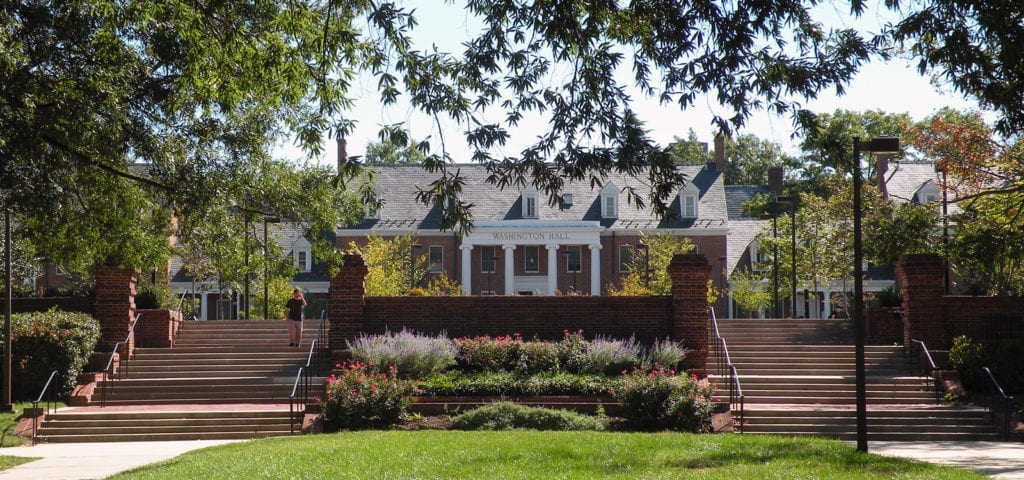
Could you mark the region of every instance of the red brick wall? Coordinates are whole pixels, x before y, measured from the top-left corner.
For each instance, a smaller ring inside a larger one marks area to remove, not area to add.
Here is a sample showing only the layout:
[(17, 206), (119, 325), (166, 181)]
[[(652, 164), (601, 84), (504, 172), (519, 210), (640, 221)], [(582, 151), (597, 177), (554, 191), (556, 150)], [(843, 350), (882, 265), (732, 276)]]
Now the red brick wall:
[(135, 327), (135, 343), (137, 347), (160, 348), (170, 348), (174, 346), (174, 339), (182, 321), (182, 315), (179, 311), (146, 309), (137, 311), (141, 316), (139, 322)]
[[(93, 315), (99, 321), (101, 329), (101, 337), (95, 349), (100, 352), (111, 351), (115, 344), (125, 340), (135, 309), (134, 298), (138, 275), (136, 270), (119, 267), (115, 261), (96, 268), (94, 274), (96, 282)], [(128, 355), (135, 346), (129, 345)]]
[(682, 342), (690, 351), (683, 363), (691, 372), (703, 376), (708, 347), (706, 283), (711, 267), (703, 254), (676, 255), (669, 270), (674, 282), (672, 297), (619, 297), (597, 296), (565, 297), (539, 296), (395, 297), (364, 297), (363, 280), (368, 270), (359, 256), (346, 256), (344, 264), (331, 282), (330, 301), (330, 347), (336, 350), (346, 348), (346, 341), (362, 333), (378, 333), (388, 329), (395, 331), (406, 328), (425, 333), (446, 332), (448, 336), (496, 335), (518, 333), (527, 338), (560, 339), (565, 330), (583, 329), (586, 335), (634, 336), (646, 341), (669, 336)]
[(81, 298), (75, 297), (43, 297), (39, 298), (12, 298), (12, 313), (21, 313), (47, 311), (54, 307), (64, 311), (71, 311), (88, 313), (93, 314), (94, 302), (92, 298), (85, 297)]
[(897, 309), (889, 308), (866, 308), (865, 312), (867, 343), (874, 345), (890, 345), (903, 343), (903, 332), (902, 321), (897, 317), (895, 313)]
[(991, 297), (947, 296), (945, 300), (945, 311), (947, 318), (954, 320), (948, 322), (948, 334), (951, 339), (957, 336), (962, 335), (987, 342), (1014, 337), (1020, 338), (1024, 333), (1024, 298), (1018, 297)]
[(446, 332), (449, 337), (519, 334), (528, 339), (535, 337), (551, 340), (562, 339), (564, 330), (583, 330), (587, 337), (602, 335), (626, 338), (632, 335), (645, 342), (670, 336), (670, 297), (500, 296), (424, 297), (367, 297), (365, 301), (364, 322), (360, 331), (368, 333), (381, 333), (387, 330), (395, 331), (407, 328), (418, 332), (434, 334)]

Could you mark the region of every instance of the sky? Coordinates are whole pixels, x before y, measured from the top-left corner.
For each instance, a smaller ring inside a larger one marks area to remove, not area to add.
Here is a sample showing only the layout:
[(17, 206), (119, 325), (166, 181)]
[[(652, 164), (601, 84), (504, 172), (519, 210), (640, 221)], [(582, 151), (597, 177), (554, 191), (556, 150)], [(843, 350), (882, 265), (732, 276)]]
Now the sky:
[[(915, 66), (903, 59), (895, 59), (885, 63), (877, 61), (863, 65), (860, 71), (846, 87), (845, 95), (839, 96), (833, 91), (821, 92), (818, 98), (804, 102), (805, 107), (820, 114), (840, 109), (857, 111), (880, 110), (892, 113), (906, 113), (917, 121), (943, 107), (962, 109), (977, 109), (977, 104), (947, 87), (933, 85), (929, 78), (918, 73)], [(346, 138), (348, 155), (363, 155), (368, 142), (377, 141), (377, 132), (382, 125), (400, 123), (408, 125), (412, 138), (420, 140), (428, 137), (435, 151), (443, 137), (445, 148), (456, 162), (468, 162), (470, 153), (460, 128), (455, 124), (442, 125), (440, 129), (429, 119), (404, 106), (384, 109), (376, 99), (375, 81), (369, 78), (359, 78), (349, 93), (357, 99), (354, 115), (358, 122), (355, 132)], [(728, 116), (728, 112), (707, 99), (698, 99), (692, 107), (684, 111), (672, 104), (664, 105), (635, 93), (633, 109), (644, 122), (652, 140), (661, 145), (669, 144), (675, 137), (686, 138), (691, 128), (700, 140), (710, 142), (713, 138), (711, 120), (715, 112)], [(440, 50), (459, 51), (459, 43), (475, 31), (472, 20), (461, 9), (461, 5), (443, 5), (435, 0), (407, 4), (424, 4), (416, 12), (425, 46), (436, 44)], [(791, 119), (757, 111), (739, 133), (748, 133), (777, 142), (786, 153), (797, 153), (797, 141), (791, 138), (793, 130)], [(839, 27), (854, 27), (876, 32), (880, 25), (895, 18), (888, 11), (872, 10), (857, 20), (838, 7), (824, 4), (815, 10), (815, 15), (828, 25)], [(545, 122), (539, 119), (526, 119), (520, 128), (513, 130), (509, 145), (491, 153), (516, 155), (520, 147), (530, 144), (543, 130)], [(330, 141), (324, 154), (312, 161), (333, 166), (337, 158), (334, 141)], [(297, 148), (286, 144), (277, 153), (283, 157), (300, 162), (305, 158)]]

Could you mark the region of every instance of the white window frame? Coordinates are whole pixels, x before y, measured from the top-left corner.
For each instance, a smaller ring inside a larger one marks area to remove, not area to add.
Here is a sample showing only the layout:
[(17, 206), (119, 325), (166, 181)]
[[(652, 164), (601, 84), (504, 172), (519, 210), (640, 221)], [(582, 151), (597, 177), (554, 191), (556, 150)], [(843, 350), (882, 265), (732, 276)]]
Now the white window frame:
[[(430, 245), (428, 248), (428, 263), (429, 273), (437, 274), (443, 272), (444, 250), (442, 245)], [(433, 261), (435, 252), (437, 252), (437, 262)]]
[(300, 272), (307, 272), (311, 271), (312, 257), (312, 253), (310, 248), (299, 248), (293, 251), (293, 257), (296, 265)]
[(688, 219), (698, 218), (699, 214), (699, 190), (691, 183), (681, 190), (680, 195), (680, 214), (681, 218)]
[(631, 245), (619, 245), (618, 269), (619, 273), (627, 274), (630, 273), (629, 264), (634, 256), (634, 247)]
[(769, 258), (766, 254), (762, 262), (759, 253), (759, 246), (760, 242), (758, 240), (754, 240), (749, 247), (749, 254), (751, 262), (751, 271), (757, 273), (764, 271), (761, 267), (763, 264), (767, 263)]
[(608, 183), (602, 190), (600, 194), (601, 200), (601, 210), (602, 218), (609, 219), (613, 219), (618, 218), (618, 189), (614, 183)]
[(524, 189), (521, 194), (522, 200), (522, 218), (535, 219), (539, 218), (539, 195), (537, 189), (531, 186)]

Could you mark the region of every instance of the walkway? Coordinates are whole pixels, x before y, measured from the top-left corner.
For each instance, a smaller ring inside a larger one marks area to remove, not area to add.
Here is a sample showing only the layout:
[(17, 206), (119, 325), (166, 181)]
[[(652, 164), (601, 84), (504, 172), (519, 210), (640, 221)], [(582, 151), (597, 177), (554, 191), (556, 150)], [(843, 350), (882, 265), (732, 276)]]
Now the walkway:
[[(97, 479), (148, 464), (169, 459), (192, 450), (233, 442), (233, 440), (201, 440), (196, 441), (43, 444), (30, 447), (13, 447), (0, 449), (0, 455), (38, 457), (42, 459), (0, 472), (0, 479), (36, 480), (40, 479), (63, 480)], [(869, 443), (869, 451), (878, 454), (975, 469), (994, 478), (1007, 479), (1024, 479), (1024, 443), (980, 442), (878, 442)]]

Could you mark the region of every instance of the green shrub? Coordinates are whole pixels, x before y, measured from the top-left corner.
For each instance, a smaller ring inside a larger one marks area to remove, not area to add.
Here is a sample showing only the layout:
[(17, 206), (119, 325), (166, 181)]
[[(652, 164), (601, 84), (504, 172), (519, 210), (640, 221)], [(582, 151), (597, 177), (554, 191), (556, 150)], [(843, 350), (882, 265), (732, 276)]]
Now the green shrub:
[(660, 341), (656, 341), (647, 353), (647, 358), (649, 365), (653, 368), (657, 368), (662, 367), (666, 369), (676, 369), (681, 361), (685, 358), (686, 350), (679, 342), (667, 338)]
[(375, 366), (377, 370), (386, 369), (391, 366), (395, 366), (401, 378), (421, 378), (435, 372), (442, 371), (456, 364), (456, 349), (454, 343), (443, 334), (433, 337), (419, 334), (404, 329), (399, 333), (387, 332), (382, 335), (368, 335), (362, 334), (352, 342), (348, 343), (353, 359), (362, 363)]
[(965, 387), (970, 390), (977, 389), (980, 385), (980, 368), (984, 366), (985, 355), (984, 346), (968, 337), (962, 335), (953, 339), (952, 346), (949, 353), (949, 359), (950, 363), (960, 374)]
[(638, 342), (632, 337), (628, 339), (615, 339), (598, 335), (590, 344), (587, 350), (587, 368), (590, 373), (610, 375), (615, 375), (641, 364), (641, 348)]
[(520, 374), (527, 375), (548, 372), (557, 372), (559, 369), (559, 349), (557, 345), (551, 342), (533, 340), (535, 341), (517, 342), (511, 345), (514, 367), (514, 371)]
[(637, 429), (668, 429), (695, 432), (706, 432), (711, 430), (711, 412), (713, 407), (710, 388), (699, 386), (695, 379), (664, 370), (646, 370), (637, 368), (627, 373), (619, 386), (611, 389), (612, 395), (624, 409), (626, 419)]
[(405, 417), (411, 401), (410, 396), (419, 393), (412, 382), (398, 378), (393, 366), (388, 373), (379, 373), (371, 371), (368, 365), (356, 362), (340, 366), (340, 371), (330, 376), (327, 381), (326, 398), (323, 403), (326, 427), (330, 430), (347, 429), (378, 429), (393, 425)]
[(598, 418), (569, 411), (525, 406), (506, 402), (501, 402), (478, 408), (453, 418), (452, 423), (452, 429), (459, 430), (498, 430), (521, 429), (573, 431), (592, 430), (604, 430), (604, 423)]
[[(53, 370), (58, 372), (51, 387), (58, 396), (66, 397), (75, 386), (77, 377), (87, 363), (100, 336), (100, 324), (91, 316), (84, 313), (51, 310), (46, 312), (37, 312), (12, 315), (12, 368), (13, 372), (12, 395), (13, 400), (35, 400)], [(0, 352), (4, 347), (0, 341)]]
[(168, 304), (171, 297), (169, 286), (165, 283), (158, 281), (154, 283), (147, 280), (140, 280), (136, 286), (135, 306), (139, 309), (152, 309), (171, 308)]
[(582, 330), (572, 331), (564, 330), (564, 337), (558, 345), (558, 354), (560, 367), (566, 372), (575, 373), (582, 373), (588, 370), (587, 351), (589, 347), (589, 342), (584, 338)]
[(606, 394), (610, 385), (617, 381), (607, 377), (587, 374), (550, 373), (527, 376), (520, 376), (510, 372), (469, 372), (449, 371), (432, 375), (423, 379), (418, 385), (424, 395), (437, 396), (525, 396), (558, 395), (585, 395), (594, 396)]
[(482, 336), (469, 338), (458, 338), (454, 340), (458, 350), (457, 361), (459, 366), (469, 371), (483, 371), (498, 372), (512, 370), (508, 367), (513, 366), (510, 345), (519, 341), (518, 336), (501, 336), (495, 337)]

